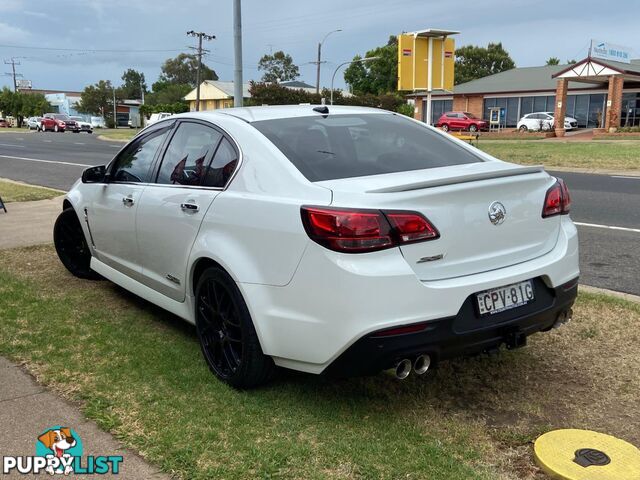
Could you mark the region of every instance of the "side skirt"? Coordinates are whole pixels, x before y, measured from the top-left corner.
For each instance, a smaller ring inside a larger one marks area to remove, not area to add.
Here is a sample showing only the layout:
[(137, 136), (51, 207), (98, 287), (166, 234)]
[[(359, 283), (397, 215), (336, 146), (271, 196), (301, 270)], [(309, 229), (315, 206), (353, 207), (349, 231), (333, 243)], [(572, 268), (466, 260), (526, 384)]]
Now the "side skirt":
[(187, 296), (184, 302), (178, 302), (160, 293), (125, 275), (111, 267), (92, 257), (90, 267), (95, 271), (104, 277), (123, 288), (160, 307), (180, 317), (190, 323), (195, 324), (193, 317), (193, 297)]

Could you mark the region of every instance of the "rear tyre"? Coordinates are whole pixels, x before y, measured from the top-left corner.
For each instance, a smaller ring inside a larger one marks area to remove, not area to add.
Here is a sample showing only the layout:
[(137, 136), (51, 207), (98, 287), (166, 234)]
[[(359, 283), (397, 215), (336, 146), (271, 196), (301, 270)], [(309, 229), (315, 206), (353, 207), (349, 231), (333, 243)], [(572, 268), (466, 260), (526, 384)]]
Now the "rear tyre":
[(447, 124), (443, 124), (442, 127), (441, 127), (443, 131), (448, 132), (449, 130), (449, 126)]
[(528, 129), (526, 125), (522, 125), (519, 127), (519, 131), (522, 132), (527, 132), (528, 130)]
[(469, 131), (473, 133), (477, 132), (478, 129), (477, 125), (473, 124), (471, 126), (470, 124)]
[(92, 256), (79, 220), (73, 208), (66, 208), (58, 217), (55, 223), (53, 232), (55, 248), (61, 261), (70, 273), (79, 278), (96, 280), (102, 278), (99, 274), (91, 270), (90, 266), (91, 256)]
[(267, 383), (273, 376), (275, 367), (271, 358), (263, 354), (248, 308), (235, 282), (228, 273), (217, 267), (209, 267), (200, 276), (196, 287), (195, 300), (196, 327), (203, 355), (211, 371), (222, 381), (236, 388), (243, 389), (252, 388)]

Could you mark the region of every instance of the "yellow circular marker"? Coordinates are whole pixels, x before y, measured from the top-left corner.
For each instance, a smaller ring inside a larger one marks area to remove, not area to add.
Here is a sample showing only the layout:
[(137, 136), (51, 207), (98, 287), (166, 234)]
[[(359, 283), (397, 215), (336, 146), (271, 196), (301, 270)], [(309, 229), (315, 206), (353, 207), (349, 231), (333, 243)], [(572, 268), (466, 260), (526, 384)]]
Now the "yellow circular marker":
[(612, 436), (592, 431), (573, 429), (551, 431), (542, 435), (534, 443), (534, 454), (536, 461), (543, 471), (554, 478), (565, 480), (640, 480), (640, 450), (628, 442), (616, 438)]

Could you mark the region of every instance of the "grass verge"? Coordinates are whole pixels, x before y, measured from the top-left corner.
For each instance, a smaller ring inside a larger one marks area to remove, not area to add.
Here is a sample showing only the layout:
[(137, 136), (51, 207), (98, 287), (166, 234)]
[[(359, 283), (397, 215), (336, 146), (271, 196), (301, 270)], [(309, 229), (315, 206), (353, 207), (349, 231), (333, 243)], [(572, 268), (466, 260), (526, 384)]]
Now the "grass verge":
[(479, 148), (488, 153), (502, 160), (523, 164), (542, 164), (548, 168), (557, 167), (614, 170), (640, 170), (640, 156), (638, 152), (640, 145), (640, 141), (616, 142), (576, 142), (518, 141), (489, 141), (484, 143), (480, 141)]
[(5, 203), (41, 200), (54, 198), (63, 194), (64, 192), (58, 190), (42, 187), (38, 187), (13, 181), (9, 181), (0, 179), (0, 196)]
[[(446, 363), (429, 375), (399, 382), (387, 375), (338, 381), (300, 374), (286, 374), (269, 387), (249, 392), (237, 392), (214, 380), (201, 358), (193, 328), (108, 282), (83, 282), (66, 274), (50, 246), (0, 251), (0, 354), (24, 364), (40, 381), (82, 405), (84, 413), (163, 470), (182, 478), (425, 479), (524, 479), (543, 478), (532, 462), (530, 441), (549, 428), (570, 427), (589, 428), (617, 435), (637, 444), (640, 440), (640, 419), (637, 415), (637, 393), (640, 387), (640, 360), (635, 349), (640, 339), (640, 306), (603, 295), (581, 294), (574, 321), (565, 328), (532, 337), (528, 348), (492, 357), (479, 357)], [(58, 355), (62, 345), (66, 355)]]
[(139, 131), (138, 129), (102, 129), (94, 131), (94, 133), (98, 134), (98, 138), (105, 140), (119, 141), (126, 142), (135, 136)]

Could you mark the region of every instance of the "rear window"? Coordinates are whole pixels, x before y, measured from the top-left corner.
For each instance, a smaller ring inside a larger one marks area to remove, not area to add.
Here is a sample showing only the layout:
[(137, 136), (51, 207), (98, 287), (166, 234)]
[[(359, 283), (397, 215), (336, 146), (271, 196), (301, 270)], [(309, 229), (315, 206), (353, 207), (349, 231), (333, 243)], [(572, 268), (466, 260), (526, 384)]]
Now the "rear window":
[(307, 179), (314, 182), (320, 181), (417, 170), (481, 162), (480, 158), (439, 134), (399, 115), (385, 114), (365, 114), (361, 115), (334, 115), (267, 120), (251, 123), (263, 134), (292, 162)]

